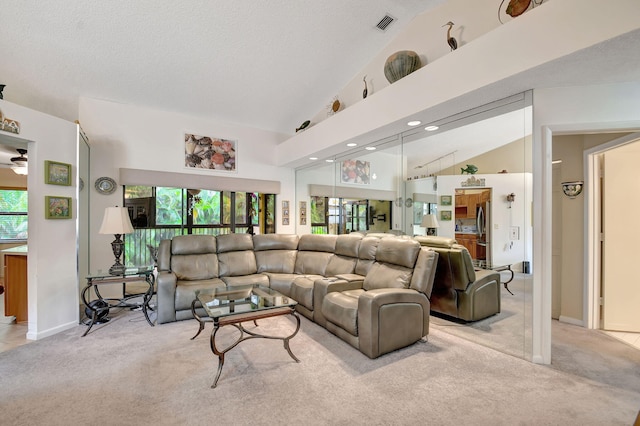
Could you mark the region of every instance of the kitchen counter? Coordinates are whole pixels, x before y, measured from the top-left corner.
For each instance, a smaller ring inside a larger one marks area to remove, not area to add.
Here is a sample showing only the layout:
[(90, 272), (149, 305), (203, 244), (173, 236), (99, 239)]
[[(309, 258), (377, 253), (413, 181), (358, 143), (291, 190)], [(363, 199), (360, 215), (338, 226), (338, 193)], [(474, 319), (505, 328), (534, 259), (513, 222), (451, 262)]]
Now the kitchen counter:
[(18, 246), (7, 249), (1, 250), (0, 252), (3, 256), (5, 254), (20, 255), (24, 255), (26, 256), (28, 252), (28, 246), (26, 245), (20, 245), (22, 246)]

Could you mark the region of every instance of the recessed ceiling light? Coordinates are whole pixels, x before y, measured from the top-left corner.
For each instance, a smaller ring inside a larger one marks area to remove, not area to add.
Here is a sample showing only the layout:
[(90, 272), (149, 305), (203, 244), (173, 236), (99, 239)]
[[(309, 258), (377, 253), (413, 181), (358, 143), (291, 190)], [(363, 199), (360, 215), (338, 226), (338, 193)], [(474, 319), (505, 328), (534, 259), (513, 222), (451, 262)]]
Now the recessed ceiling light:
[(309, 157), (309, 160), (316, 161), (314, 160), (318, 160), (318, 157)]
[(421, 124), (421, 121), (417, 120), (413, 120), (415, 121), (410, 121), (406, 124), (409, 126), (416, 126)]
[(439, 127), (434, 125), (429, 126), (425, 127), (425, 130), (428, 131), (434, 131), (438, 129), (439, 129)]
[(349, 143), (345, 145), (348, 147), (353, 147), (357, 146), (357, 143)]
[(329, 163), (331, 163), (335, 161), (332, 159), (326, 159), (325, 161)]
[(376, 147), (370, 146), (369, 146), (364, 149), (371, 151), (376, 150)]

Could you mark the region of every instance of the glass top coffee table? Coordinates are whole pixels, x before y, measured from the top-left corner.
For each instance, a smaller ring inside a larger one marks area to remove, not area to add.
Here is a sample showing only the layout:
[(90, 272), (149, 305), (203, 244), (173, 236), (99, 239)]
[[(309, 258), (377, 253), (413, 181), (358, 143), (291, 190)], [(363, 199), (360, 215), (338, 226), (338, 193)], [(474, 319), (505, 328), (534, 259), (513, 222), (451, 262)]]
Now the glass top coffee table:
[[(300, 319), (295, 311), (296, 301), (265, 286), (251, 285), (247, 286), (207, 289), (196, 291), (196, 298), (192, 303), (191, 307), (194, 318), (199, 322), (199, 330), (191, 339), (195, 339), (204, 328), (205, 322), (213, 322), (214, 326), (210, 340), (211, 351), (219, 358), (217, 374), (211, 387), (216, 388), (224, 363), (224, 354), (243, 341), (255, 338), (261, 338), (282, 340), (285, 348), (293, 360), (300, 362), (291, 351), (289, 341), (298, 333), (300, 326)], [(257, 327), (257, 320), (284, 315), (292, 315), (296, 320), (296, 329), (291, 335), (283, 337), (263, 335), (246, 329), (242, 326), (242, 322), (253, 321)], [(216, 344), (216, 335), (219, 329), (226, 325), (232, 325), (240, 331), (240, 335), (237, 340), (224, 349), (218, 348)], [(199, 306), (203, 307), (208, 316), (202, 318), (196, 311)]]

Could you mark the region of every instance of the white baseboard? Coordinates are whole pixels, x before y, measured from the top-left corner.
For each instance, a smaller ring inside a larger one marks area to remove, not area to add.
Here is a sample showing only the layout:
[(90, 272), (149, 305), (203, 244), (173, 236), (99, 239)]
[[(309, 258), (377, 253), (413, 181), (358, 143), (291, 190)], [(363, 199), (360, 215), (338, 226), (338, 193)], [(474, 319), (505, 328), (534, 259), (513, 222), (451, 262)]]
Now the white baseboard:
[(575, 325), (583, 327), (585, 326), (584, 321), (569, 317), (560, 315), (562, 316), (559, 317), (559, 322)]
[(58, 326), (44, 331), (34, 333), (30, 329), (27, 333), (26, 338), (29, 340), (37, 340), (45, 338), (66, 330), (72, 328), (77, 327), (78, 323), (79, 322), (75, 321), (64, 324)]

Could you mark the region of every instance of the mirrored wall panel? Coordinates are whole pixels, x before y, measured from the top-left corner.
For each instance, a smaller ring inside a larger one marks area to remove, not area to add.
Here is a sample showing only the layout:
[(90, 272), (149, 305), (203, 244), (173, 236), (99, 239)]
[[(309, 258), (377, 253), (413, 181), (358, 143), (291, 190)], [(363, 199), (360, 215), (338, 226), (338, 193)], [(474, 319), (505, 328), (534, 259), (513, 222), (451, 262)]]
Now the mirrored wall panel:
[(532, 187), (531, 140), (532, 124), (531, 93), (524, 93), (429, 123), (423, 123), (401, 134), (360, 146), (338, 158), (320, 159), (316, 165), (296, 170), (296, 202), (309, 210), (306, 218), (297, 218), (296, 229), (298, 234), (313, 233), (345, 234), (356, 231), (364, 233), (389, 233), (418, 239), (424, 245), (432, 245), (442, 253), (432, 297), (431, 331), (450, 333), (521, 358), (531, 360), (531, 337)]

